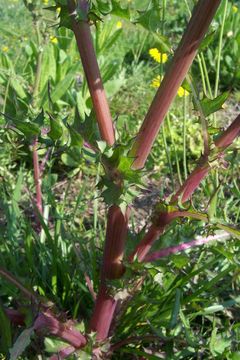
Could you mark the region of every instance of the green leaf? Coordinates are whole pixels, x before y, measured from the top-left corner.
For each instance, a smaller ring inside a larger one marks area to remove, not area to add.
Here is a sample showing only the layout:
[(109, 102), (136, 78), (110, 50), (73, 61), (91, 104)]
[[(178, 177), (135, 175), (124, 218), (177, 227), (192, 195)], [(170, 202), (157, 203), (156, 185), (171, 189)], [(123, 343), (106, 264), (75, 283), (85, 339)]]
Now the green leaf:
[(49, 80), (50, 79), (51, 79), (55, 80), (56, 76), (56, 61), (54, 49), (54, 45), (52, 44), (48, 44), (43, 50), (43, 55), (41, 73), (40, 81), (39, 86), (39, 92), (43, 92), (42, 91)]
[(161, 52), (169, 52), (171, 51), (171, 47), (168, 38), (158, 33), (154, 33), (153, 31), (152, 35), (154, 39), (155, 43), (157, 47), (160, 51)]
[(160, 27), (161, 25), (160, 8), (155, 7), (157, 6), (152, 6), (149, 10), (141, 12), (139, 12), (140, 14), (140, 16), (134, 21), (144, 27), (146, 29), (152, 32), (156, 32)]
[(215, 191), (213, 195), (212, 194), (211, 198), (209, 202), (208, 211), (208, 215), (210, 222), (216, 215), (217, 207), (218, 195), (221, 188), (220, 185)]
[(63, 4), (62, 6), (59, 1), (56, 8), (59, 7), (61, 8), (59, 15), (60, 20), (59, 25), (59, 27), (63, 27), (67, 28), (71, 30), (72, 28), (72, 24), (71, 19), (69, 15), (69, 11), (68, 10), (67, 5)]
[(15, 119), (14, 118), (13, 122), (17, 129), (21, 131), (27, 138), (32, 138), (33, 136), (37, 136), (40, 132), (40, 131), (39, 127), (35, 124), (30, 122), (25, 122)]
[(76, 96), (76, 103), (78, 111), (80, 115), (81, 119), (85, 120), (85, 116), (87, 112), (86, 102), (85, 101), (81, 92), (79, 91)]
[(180, 303), (181, 297), (181, 291), (180, 289), (176, 289), (176, 292), (174, 306), (173, 306), (171, 318), (169, 326), (172, 330), (177, 324), (178, 318), (181, 305), (181, 301)]
[(121, 5), (121, 2), (123, 1), (112, 0), (112, 9), (111, 13), (122, 18), (124, 18), (128, 20), (130, 19), (130, 10), (128, 6), (125, 7)]
[(103, 188), (103, 192), (101, 194), (104, 200), (107, 205), (117, 204), (122, 193), (122, 189), (116, 185), (113, 181), (110, 180), (105, 177), (102, 177), (101, 181), (98, 184), (99, 189)]
[(218, 356), (222, 355), (227, 347), (230, 347), (231, 343), (231, 338), (226, 338), (226, 336), (224, 337), (219, 334), (217, 334), (217, 328), (215, 327), (212, 332), (210, 343), (209, 345), (210, 349), (211, 352), (214, 357), (218, 357)]
[(21, 192), (23, 184), (23, 171), (21, 167), (19, 171), (18, 177), (15, 188), (13, 192), (12, 201), (13, 209), (17, 217), (19, 217), (21, 214), (18, 204), (21, 198)]
[(103, 1), (98, 1), (98, 10), (102, 15), (106, 15), (110, 13), (113, 9), (112, 2), (109, 0), (101, 0)]
[(75, 110), (74, 126), (73, 124), (74, 129), (82, 135), (83, 139), (85, 139), (91, 144), (95, 144), (99, 139), (100, 141), (100, 135), (96, 120), (95, 113), (92, 111), (89, 115), (85, 115), (85, 121), (82, 121), (77, 108)]
[(202, 51), (206, 49), (210, 44), (213, 40), (215, 36), (215, 31), (212, 32), (205, 37), (201, 43), (199, 49), (199, 51)]
[(83, 140), (82, 136), (72, 127), (69, 127), (69, 131), (71, 139), (71, 140), (70, 146), (79, 146), (77, 147), (82, 148), (83, 144)]
[(63, 132), (63, 130), (58, 120), (54, 119), (51, 115), (50, 117), (50, 131), (48, 132), (48, 136), (54, 141), (56, 141), (62, 136)]
[(60, 350), (64, 348), (68, 345), (67, 343), (57, 339), (54, 339), (46, 337), (44, 340), (44, 343), (46, 352), (51, 353), (56, 353), (60, 351)]
[(45, 115), (44, 117), (44, 112), (42, 109), (41, 114), (40, 112), (34, 120), (33, 119), (34, 123), (36, 123), (39, 127), (40, 125), (40, 127), (44, 125), (44, 121)]
[(70, 148), (63, 154), (62, 153), (61, 159), (63, 163), (67, 166), (75, 168), (79, 167), (80, 162), (82, 157), (81, 150), (80, 148), (75, 146)]
[(31, 342), (31, 338), (34, 333), (34, 327), (30, 327), (30, 328), (24, 330), (19, 336), (13, 346), (10, 350), (9, 352), (10, 354), (10, 360), (17, 360), (25, 350), (30, 344)]
[(25, 99), (27, 95), (26, 94), (24, 90), (24, 89), (20, 83), (20, 81), (15, 78), (12, 77), (10, 83), (11, 86), (16, 93), (21, 99)]
[[(224, 93), (220, 95), (214, 99), (210, 99), (206, 97), (202, 100), (200, 102), (203, 113), (205, 117), (207, 117), (212, 114), (223, 108), (223, 104), (225, 103), (229, 96), (229, 92), (224, 92)], [(197, 111), (196, 107), (195, 105), (195, 108)]]
[[(65, 94), (72, 84), (75, 79), (75, 70), (78, 66), (78, 64), (76, 64), (73, 68), (65, 77), (65, 78), (58, 83), (55, 88), (51, 94), (51, 99), (53, 103), (55, 103), (60, 99), (61, 99), (64, 94)], [(47, 102), (46, 100), (44, 104), (46, 107)]]

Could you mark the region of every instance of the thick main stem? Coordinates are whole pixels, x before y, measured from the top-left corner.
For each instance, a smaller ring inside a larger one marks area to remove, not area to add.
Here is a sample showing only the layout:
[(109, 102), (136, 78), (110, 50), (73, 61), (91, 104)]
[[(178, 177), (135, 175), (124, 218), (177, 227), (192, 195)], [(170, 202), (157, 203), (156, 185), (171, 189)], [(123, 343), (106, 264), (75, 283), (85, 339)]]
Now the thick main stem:
[[(127, 234), (130, 209), (128, 207), (124, 215), (121, 210), (118, 206), (114, 205), (110, 207), (108, 214), (108, 218), (106, 236), (106, 245), (104, 249), (103, 263), (101, 277), (102, 281), (105, 281), (105, 279), (116, 279), (120, 278), (123, 274), (124, 270), (123, 262), (123, 255), (125, 247), (125, 241)], [(112, 238), (116, 241), (111, 241)]]
[(203, 38), (206, 33), (211, 22), (221, 1), (222, 0), (199, 0), (194, 10), (190, 21), (183, 37), (175, 53), (171, 64), (168, 69), (164, 78), (151, 105), (132, 147), (130, 154), (135, 158), (133, 165), (133, 169), (139, 169), (143, 167), (152, 147), (154, 141), (158, 133), (160, 127), (172, 102), (177, 94), (178, 89), (184, 80), (197, 52), (197, 50)]
[(77, 21), (76, 18), (76, 3), (72, 0), (68, 0), (68, 5), (69, 11), (72, 21), (72, 29), (74, 33), (82, 62), (93, 104), (102, 140), (106, 141), (108, 145), (113, 146), (115, 139), (113, 124), (107, 100), (102, 81), (91, 36), (90, 26), (87, 20), (88, 2), (84, 0), (78, 2), (83, 14), (86, 18), (85, 20)]
[[(95, 308), (90, 323), (90, 329), (97, 332), (97, 339), (100, 340), (107, 338), (108, 334), (114, 314), (117, 302), (114, 299), (112, 295), (109, 295), (109, 290), (105, 280), (120, 278), (124, 271), (122, 262), (124, 251), (128, 224), (129, 208), (124, 216), (119, 207), (115, 205), (109, 208), (108, 217), (107, 230), (101, 274), (101, 280), (99, 292), (96, 299)], [(111, 147), (115, 141), (114, 130), (109, 108), (104, 90), (100, 73), (92, 41), (90, 29), (88, 22), (88, 2), (85, 0), (78, 0), (78, 6), (83, 17), (80, 22), (76, 20), (76, 5), (74, 0), (68, 0), (68, 7), (72, 22), (72, 27), (77, 43), (84, 70), (88, 84), (102, 140), (105, 140)]]
[(109, 294), (109, 290), (106, 281), (121, 278), (124, 272), (124, 267), (122, 262), (124, 253), (128, 227), (128, 222), (130, 211), (128, 207), (124, 215), (118, 206), (114, 205), (109, 208), (107, 227), (106, 238), (104, 249), (103, 262), (101, 272), (101, 280), (100, 289), (97, 297), (93, 314), (91, 319), (90, 326), (91, 330), (97, 332), (97, 340), (105, 340), (108, 336), (109, 332), (117, 305), (117, 302), (112, 295)]

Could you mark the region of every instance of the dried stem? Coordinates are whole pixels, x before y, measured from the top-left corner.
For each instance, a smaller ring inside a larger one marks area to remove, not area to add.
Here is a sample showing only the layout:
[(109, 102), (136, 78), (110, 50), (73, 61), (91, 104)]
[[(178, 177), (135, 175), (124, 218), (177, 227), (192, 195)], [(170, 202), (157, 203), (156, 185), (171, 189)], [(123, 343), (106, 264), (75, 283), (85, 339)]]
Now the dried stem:
[(134, 142), (130, 155), (134, 157), (133, 169), (139, 169), (143, 167), (152, 147), (154, 141), (158, 133), (160, 126), (163, 121), (170, 106), (176, 95), (179, 88), (187, 74), (197, 52), (197, 50), (203, 38), (206, 33), (211, 22), (221, 1), (222, 0), (199, 0), (193, 12), (193, 14), (183, 37), (174, 55), (171, 65), (170, 65), (153, 101), (137, 136)]
[(115, 139), (113, 124), (108, 104), (101, 77), (91, 36), (90, 26), (87, 21), (88, 13), (88, 2), (84, 0), (79, 1), (79, 5), (87, 20), (76, 21), (76, 3), (72, 0), (68, 0), (68, 5), (69, 11), (72, 21), (72, 29), (75, 35), (76, 40), (89, 88), (92, 99), (97, 121), (102, 139), (107, 142), (111, 147), (114, 143)]

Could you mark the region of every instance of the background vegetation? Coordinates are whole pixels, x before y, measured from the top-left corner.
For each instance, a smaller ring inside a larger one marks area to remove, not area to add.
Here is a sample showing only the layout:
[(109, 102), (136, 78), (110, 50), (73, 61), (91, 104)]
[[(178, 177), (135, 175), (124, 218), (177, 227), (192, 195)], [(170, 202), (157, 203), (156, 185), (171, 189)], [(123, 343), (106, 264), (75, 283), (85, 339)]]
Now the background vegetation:
[[(22, 1), (12, 0), (7, 2), (0, 0), (0, 190), (0, 264), (18, 278), (28, 289), (33, 289), (59, 309), (78, 322), (80, 328), (85, 328), (84, 320), (89, 318), (93, 307), (93, 300), (86, 282), (86, 274), (92, 281), (95, 291), (98, 287), (100, 263), (105, 232), (105, 211), (97, 185), (102, 174), (101, 165), (96, 166), (96, 155), (86, 147), (80, 148), (81, 139), (74, 134), (73, 127), (76, 106), (82, 119), (90, 113), (91, 102), (74, 38), (70, 30), (56, 27), (58, 13), (43, 9), (40, 29)], [(222, 241), (173, 255), (146, 266), (146, 280), (138, 297), (133, 299), (114, 336), (115, 343), (131, 336), (132, 341), (116, 349), (113, 359), (159, 359), (240, 359), (239, 276), (239, 240), (235, 237), (224, 237)], [(95, 46), (119, 140), (126, 145), (131, 141), (144, 117), (172, 55), (170, 50), (176, 47), (185, 27), (193, 1), (167, 0), (167, 10), (163, 21), (161, 11), (152, 11), (149, 0), (122, 1), (122, 7), (130, 10), (132, 23), (122, 17), (112, 15), (92, 26)], [(187, 83), (180, 89), (146, 165), (145, 187), (133, 205), (140, 213), (133, 212), (128, 237), (128, 254), (138, 241), (143, 225), (156, 198), (168, 195), (184, 180), (201, 154), (202, 144), (201, 126), (194, 105), (192, 90)], [(210, 99), (222, 95), (219, 107), (223, 109), (209, 117), (212, 133), (230, 124), (239, 112), (240, 88), (240, 9), (238, 1), (223, 1), (190, 73), (200, 98), (205, 93)], [(203, 183), (193, 200), (193, 206), (198, 210), (210, 209), (209, 216), (214, 219), (223, 218), (229, 225), (238, 226), (240, 217), (239, 140), (226, 155), (227, 170), (213, 171)], [(1, 310), (2, 306), (20, 306), (30, 315), (29, 307), (17, 289), (7, 281), (0, 279), (0, 350), (4, 359), (21, 332), (21, 328), (13, 329)], [(185, 220), (179, 224), (176, 220), (156, 244), (155, 250), (211, 234), (214, 229), (200, 221)], [(38, 133), (40, 128), (41, 132), (38, 152), (41, 162), (44, 206), (41, 224), (36, 219), (37, 210), (33, 200), (35, 191), (32, 163), (33, 144), (29, 139)], [(43, 344), (35, 338), (21, 357), (30, 360), (37, 352), (43, 360), (59, 348), (59, 342), (48, 337)], [(38, 108), (44, 107), (50, 115), (43, 118), (34, 109), (32, 102), (38, 57), (43, 47), (41, 76), (39, 80), (39, 96), (34, 99)], [(94, 123), (91, 128), (82, 126), (81, 132), (95, 132)], [(52, 5), (50, 1), (41, 1), (44, 8)], [(26, 325), (31, 326), (33, 319), (29, 317)], [(221, 183), (226, 184), (219, 189)]]

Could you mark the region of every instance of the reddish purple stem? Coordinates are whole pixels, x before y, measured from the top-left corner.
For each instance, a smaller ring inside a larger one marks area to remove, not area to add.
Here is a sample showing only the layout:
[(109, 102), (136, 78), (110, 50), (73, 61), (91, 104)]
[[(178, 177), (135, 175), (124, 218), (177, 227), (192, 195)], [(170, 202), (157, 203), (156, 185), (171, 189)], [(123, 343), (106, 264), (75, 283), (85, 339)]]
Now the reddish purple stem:
[(219, 148), (223, 148), (224, 149), (231, 145), (236, 138), (240, 135), (240, 115), (237, 116), (237, 117), (227, 129), (215, 140), (215, 146)]
[(109, 333), (110, 328), (116, 307), (117, 303), (117, 301), (111, 296), (108, 293), (107, 287), (103, 285), (101, 285), (97, 298), (95, 305), (94, 311), (91, 319), (90, 326), (91, 330), (93, 331), (97, 331), (97, 340), (102, 340), (107, 338)]
[(145, 257), (143, 261), (146, 262), (150, 262), (155, 261), (161, 258), (166, 257), (172, 254), (175, 254), (200, 245), (206, 244), (211, 241), (216, 240), (221, 240), (224, 238), (226, 238), (230, 236), (227, 234), (221, 234), (217, 235), (211, 236), (204, 238), (197, 239), (189, 242), (183, 243), (179, 245), (168, 247), (156, 252), (150, 254)]
[(86, 345), (86, 338), (78, 331), (71, 326), (69, 326), (65, 324), (60, 323), (60, 321), (56, 319), (56, 317), (48, 311), (49, 312), (40, 313), (37, 318), (34, 324), (34, 327), (35, 331), (41, 331), (49, 333), (58, 337), (67, 342), (71, 345), (76, 348), (80, 348)]

